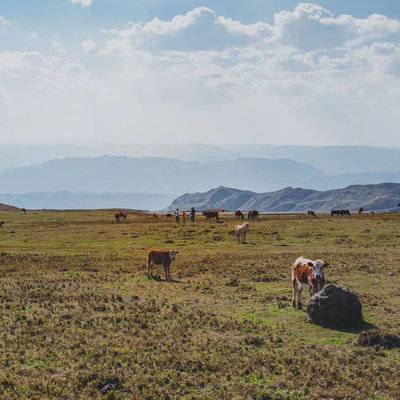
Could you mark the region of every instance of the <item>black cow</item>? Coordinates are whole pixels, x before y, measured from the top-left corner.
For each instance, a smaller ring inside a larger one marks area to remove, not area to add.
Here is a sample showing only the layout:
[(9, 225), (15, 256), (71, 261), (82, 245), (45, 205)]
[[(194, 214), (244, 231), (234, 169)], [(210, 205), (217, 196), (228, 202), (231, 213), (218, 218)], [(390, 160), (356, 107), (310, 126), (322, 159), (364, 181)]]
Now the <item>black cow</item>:
[(350, 216), (351, 214), (349, 210), (347, 209), (344, 209), (340, 210), (332, 210), (331, 212), (331, 216)]
[(247, 219), (253, 221), (257, 219), (259, 215), (259, 212), (256, 210), (251, 210), (248, 212)]

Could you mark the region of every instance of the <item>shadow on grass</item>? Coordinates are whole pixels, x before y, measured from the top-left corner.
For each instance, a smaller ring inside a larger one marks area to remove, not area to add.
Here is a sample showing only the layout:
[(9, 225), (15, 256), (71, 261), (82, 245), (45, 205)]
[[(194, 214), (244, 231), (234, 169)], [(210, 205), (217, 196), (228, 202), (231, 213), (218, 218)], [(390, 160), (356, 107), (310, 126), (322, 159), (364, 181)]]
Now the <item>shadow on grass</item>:
[(147, 275), (148, 280), (157, 281), (155, 282), (173, 283), (184, 283), (184, 282), (179, 280), (173, 279), (169, 280), (169, 281), (164, 278), (163, 278), (159, 275), (153, 275), (151, 276)]
[(339, 332), (348, 333), (352, 333), (357, 334), (366, 331), (375, 330), (378, 328), (374, 324), (364, 321), (357, 322), (349, 324), (339, 324), (318, 322), (312, 321), (310, 319), (310, 322), (320, 326), (326, 329), (334, 330)]

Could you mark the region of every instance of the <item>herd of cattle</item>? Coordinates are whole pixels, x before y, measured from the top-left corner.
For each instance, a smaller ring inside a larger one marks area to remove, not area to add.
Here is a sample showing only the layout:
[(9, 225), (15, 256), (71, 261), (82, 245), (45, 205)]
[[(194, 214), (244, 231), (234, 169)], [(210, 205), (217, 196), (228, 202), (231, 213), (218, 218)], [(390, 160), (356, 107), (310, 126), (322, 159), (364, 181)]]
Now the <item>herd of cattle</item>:
[[(324, 288), (326, 282), (324, 269), (329, 265), (321, 260), (314, 261), (303, 257), (298, 257), (292, 268), (292, 304), (294, 308), (302, 309), (302, 290), (307, 287), (311, 296), (320, 291)], [(147, 275), (149, 278), (153, 277), (153, 267), (156, 265), (162, 266), (164, 269), (166, 281), (171, 281), (171, 275), (170, 271), (171, 265), (179, 252), (175, 250), (152, 249), (147, 252)], [(242, 224), (236, 224), (234, 232), (238, 243), (245, 243), (247, 234), (250, 230), (250, 225), (247, 221)], [(204, 211), (203, 214), (208, 221), (214, 218), (218, 223), (219, 215), (218, 211)], [(253, 210), (248, 212), (247, 219), (254, 221), (259, 215), (259, 211)], [(349, 210), (333, 210), (331, 215), (350, 215)], [(235, 211), (235, 218), (238, 220), (244, 220), (245, 216), (241, 210)], [(308, 216), (317, 217), (314, 211), (308, 211)]]
[[(292, 269), (292, 307), (302, 309), (302, 290), (306, 288), (308, 289), (311, 296), (319, 292), (324, 288), (326, 281), (324, 269), (330, 265), (321, 260), (314, 261), (303, 257), (300, 257), (296, 259)], [(166, 281), (171, 281), (170, 267), (179, 252), (175, 250), (169, 250), (153, 249), (148, 251), (147, 256), (147, 275), (149, 278), (153, 277), (153, 266), (158, 265), (164, 268)], [(245, 223), (240, 226), (240, 233), (245, 235), (248, 230), (249, 223)]]

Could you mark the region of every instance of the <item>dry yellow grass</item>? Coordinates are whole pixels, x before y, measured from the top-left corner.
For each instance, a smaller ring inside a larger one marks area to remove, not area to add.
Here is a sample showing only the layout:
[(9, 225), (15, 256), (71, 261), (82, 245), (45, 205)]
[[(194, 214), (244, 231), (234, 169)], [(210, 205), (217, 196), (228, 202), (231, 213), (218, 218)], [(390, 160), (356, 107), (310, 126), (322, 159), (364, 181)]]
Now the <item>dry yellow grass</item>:
[[(252, 224), (247, 244), (237, 244), (233, 234), (234, 218), (225, 215), (219, 225), (200, 220), (197, 225), (176, 226), (173, 220), (163, 217), (129, 215), (127, 224), (116, 224), (112, 212), (60, 212), (0, 213), (0, 219), (9, 222), (0, 231), (0, 366), (0, 399), (210, 399), (399, 399), (400, 351), (357, 346), (358, 333), (329, 330), (308, 323), (305, 312), (291, 309), (290, 265), (298, 255), (329, 261), (328, 281), (348, 287), (358, 293), (363, 304), (365, 321), (387, 332), (399, 333), (400, 279), (400, 215), (369, 215), (346, 218), (286, 216), (265, 217)], [(161, 279), (149, 280), (145, 275), (146, 250), (153, 247), (180, 250), (178, 259), (172, 266), (173, 283), (163, 282), (163, 271), (158, 269)], [(101, 389), (111, 383), (114, 389), (102, 394)]]

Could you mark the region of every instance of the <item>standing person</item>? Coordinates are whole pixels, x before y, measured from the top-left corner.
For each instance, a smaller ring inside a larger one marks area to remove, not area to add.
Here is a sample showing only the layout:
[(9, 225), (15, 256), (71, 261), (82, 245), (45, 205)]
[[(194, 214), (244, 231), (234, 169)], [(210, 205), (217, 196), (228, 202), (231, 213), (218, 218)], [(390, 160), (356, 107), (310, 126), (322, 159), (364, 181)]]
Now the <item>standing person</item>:
[(176, 223), (180, 224), (180, 215), (178, 207), (175, 212)]
[(194, 207), (191, 207), (190, 218), (191, 222), (194, 223), (195, 223), (195, 218), (196, 212)]
[(183, 224), (186, 224), (187, 216), (186, 212), (184, 210), (182, 213), (182, 220)]

